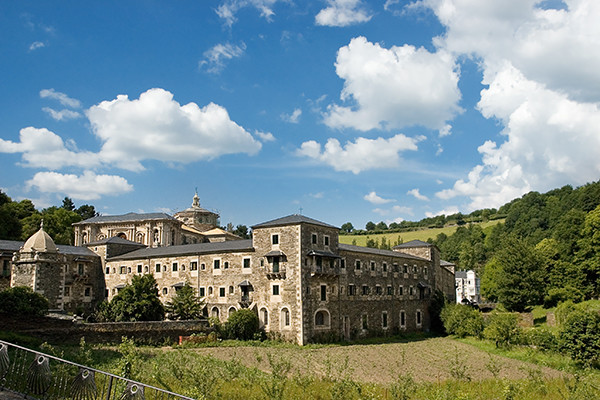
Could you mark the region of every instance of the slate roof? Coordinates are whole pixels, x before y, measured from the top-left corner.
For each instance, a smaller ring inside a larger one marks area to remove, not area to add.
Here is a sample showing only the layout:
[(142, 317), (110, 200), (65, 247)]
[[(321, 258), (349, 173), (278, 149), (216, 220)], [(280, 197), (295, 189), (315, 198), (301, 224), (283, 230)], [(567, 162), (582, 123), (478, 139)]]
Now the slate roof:
[[(97, 257), (97, 254), (87, 248), (83, 247), (66, 245), (56, 245), (56, 246), (61, 254), (72, 255), (86, 256), (93, 257)], [(7, 252), (16, 252), (23, 246), (25, 242), (19, 241), (0, 240), (0, 253)]]
[(146, 247), (145, 245), (125, 239), (121, 237), (116, 236), (108, 238), (97, 241), (87, 243), (83, 246), (93, 246), (109, 244), (117, 244), (136, 245), (142, 247)]
[(177, 221), (175, 218), (165, 213), (135, 213), (134, 212), (121, 215), (116, 215), (98, 216), (87, 219), (73, 224), (74, 225), (79, 225), (91, 223), (103, 223), (126, 222), (138, 221), (151, 220), (163, 220), (165, 219), (170, 220)]
[(162, 257), (215, 253), (239, 251), (254, 251), (251, 238), (244, 240), (240, 240), (220, 242), (191, 244), (141, 249), (107, 259), (107, 261), (120, 260), (125, 260), (149, 258)]
[(309, 224), (321, 226), (330, 228), (339, 229), (339, 228), (329, 224), (298, 214), (294, 214), (276, 219), (255, 225), (251, 227), (253, 229), (258, 228), (262, 228), (280, 226), (300, 224)]
[(462, 271), (456, 271), (455, 274), (455, 278), (466, 279), (467, 277), (467, 271), (466, 271), (460, 270)]
[(385, 256), (406, 258), (418, 260), (427, 260), (427, 259), (396, 251), (380, 249), (372, 248), (339, 243), (339, 249), (347, 251), (364, 253), (369, 254), (373, 254)]
[(440, 260), (440, 265), (444, 267), (450, 266), (454, 266), (457, 264), (450, 262), (449, 262), (445, 260)]
[(429, 247), (433, 246), (433, 244), (419, 240), (413, 240), (408, 242), (394, 246), (394, 249), (401, 248), (405, 248), (424, 247)]

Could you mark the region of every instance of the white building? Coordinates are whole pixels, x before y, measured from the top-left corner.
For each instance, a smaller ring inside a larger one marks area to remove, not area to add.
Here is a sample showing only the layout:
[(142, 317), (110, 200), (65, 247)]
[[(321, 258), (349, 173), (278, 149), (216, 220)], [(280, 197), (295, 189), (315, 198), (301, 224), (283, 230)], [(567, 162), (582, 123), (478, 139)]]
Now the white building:
[(478, 278), (473, 270), (466, 271), (455, 271), (456, 291), (456, 300), (458, 304), (467, 302), (476, 304), (481, 302), (480, 291), (480, 278)]

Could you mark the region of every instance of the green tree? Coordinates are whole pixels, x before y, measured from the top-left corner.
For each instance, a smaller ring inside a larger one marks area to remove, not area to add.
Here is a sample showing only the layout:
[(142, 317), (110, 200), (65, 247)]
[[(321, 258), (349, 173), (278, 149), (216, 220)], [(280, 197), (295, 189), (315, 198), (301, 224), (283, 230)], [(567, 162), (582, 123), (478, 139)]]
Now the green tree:
[(65, 197), (62, 202), (62, 204), (61, 208), (62, 208), (68, 211), (73, 211), (75, 210), (75, 206), (73, 202), (69, 197)]
[(349, 222), (345, 222), (341, 227), (341, 230), (346, 233), (351, 233), (354, 229), (353, 224)]
[(44, 315), (47, 313), (49, 306), (49, 302), (44, 296), (39, 293), (35, 292), (29, 287), (19, 286), (0, 291), (0, 313), (8, 313), (21, 316), (39, 316)]
[(511, 236), (504, 241), (501, 249), (496, 253), (495, 257), (498, 269), (494, 283), (497, 287), (497, 298), (508, 310), (521, 312), (531, 306), (542, 304), (546, 288), (545, 280), (546, 276), (542, 259), (534, 248), (529, 246), (521, 239)]
[(225, 325), (225, 331), (228, 337), (233, 339), (248, 340), (253, 339), (255, 334), (259, 332), (259, 320), (257, 314), (253, 311), (249, 309), (240, 309), (229, 316), (229, 317)]
[(384, 231), (388, 229), (388, 227), (386, 223), (382, 221), (381, 221), (376, 225), (376, 229), (382, 231)]
[(243, 225), (237, 225), (234, 231), (232, 232), (236, 235), (244, 239), (246, 239), (250, 238), (249, 230), (247, 226)]
[(76, 213), (80, 215), (83, 221), (84, 220), (95, 217), (99, 215), (96, 211), (94, 206), (92, 205), (84, 204), (75, 210)]
[(13, 203), (11, 198), (0, 190), (0, 239), (11, 240), (18, 240), (20, 237), (22, 229), (20, 220), (12, 208)]
[(370, 221), (366, 223), (365, 228), (367, 231), (371, 231), (375, 230), (376, 226), (372, 221)]
[(583, 290), (588, 298), (600, 296), (600, 206), (598, 206), (586, 215), (584, 224), (581, 233), (582, 238), (578, 242), (579, 249), (576, 254), (576, 262), (581, 266), (581, 270), (585, 277), (585, 282)]
[(488, 323), (483, 332), (484, 337), (495, 342), (496, 347), (506, 347), (518, 343), (521, 332), (521, 329), (518, 325), (518, 314), (514, 313), (504, 313), (496, 312), (491, 314)]
[(110, 303), (110, 314), (115, 321), (156, 321), (164, 319), (165, 310), (161, 301), (160, 301), (157, 283), (153, 275), (147, 274), (145, 275), (133, 275), (131, 284), (127, 285), (114, 297)]
[(588, 366), (597, 366), (600, 362), (600, 314), (596, 311), (592, 311), (580, 309), (576, 309), (567, 315), (566, 319), (560, 328), (559, 341), (561, 346), (569, 355), (574, 360), (581, 364)]
[(472, 307), (465, 305), (447, 303), (442, 309), (440, 315), (442, 322), (447, 333), (455, 335), (459, 337), (473, 336), (480, 337), (484, 329), (484, 321), (480, 312)]
[(175, 295), (166, 305), (166, 312), (170, 314), (170, 319), (185, 320), (197, 319), (203, 316), (204, 302), (196, 296), (195, 289), (186, 282), (184, 286), (178, 289)]

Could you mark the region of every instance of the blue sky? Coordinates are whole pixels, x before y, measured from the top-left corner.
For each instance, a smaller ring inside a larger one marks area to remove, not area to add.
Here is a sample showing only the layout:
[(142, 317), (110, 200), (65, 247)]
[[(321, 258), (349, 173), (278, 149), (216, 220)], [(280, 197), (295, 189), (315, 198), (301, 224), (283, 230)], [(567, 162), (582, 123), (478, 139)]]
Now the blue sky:
[(594, 0), (537, 1), (533, 0), (438, 0), (404, 1), (316, 0), (124, 1), (117, 2), (41, 1), (1, 2), (0, 7), (0, 109), (0, 188), (16, 200), (30, 197), (39, 208), (60, 204), (63, 197), (70, 196), (76, 204), (92, 204), (103, 214), (164, 211), (172, 213), (190, 206), (196, 186), (203, 207), (220, 212), (222, 225), (229, 223), (250, 225), (297, 212), (337, 225), (349, 221), (362, 228), (366, 222), (418, 220), (424, 217), (498, 206), (531, 190), (544, 191), (567, 184), (579, 185), (600, 179), (600, 4)]

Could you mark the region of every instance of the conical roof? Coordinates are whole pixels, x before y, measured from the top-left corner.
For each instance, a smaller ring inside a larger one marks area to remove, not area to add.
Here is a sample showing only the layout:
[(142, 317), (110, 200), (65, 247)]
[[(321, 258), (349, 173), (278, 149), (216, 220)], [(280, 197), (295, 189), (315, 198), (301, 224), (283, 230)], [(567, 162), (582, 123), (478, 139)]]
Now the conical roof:
[(43, 230), (43, 221), (40, 229), (27, 240), (23, 246), (22, 251), (29, 252), (38, 251), (36, 252), (56, 253), (58, 250), (52, 238)]

